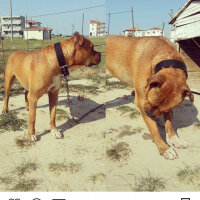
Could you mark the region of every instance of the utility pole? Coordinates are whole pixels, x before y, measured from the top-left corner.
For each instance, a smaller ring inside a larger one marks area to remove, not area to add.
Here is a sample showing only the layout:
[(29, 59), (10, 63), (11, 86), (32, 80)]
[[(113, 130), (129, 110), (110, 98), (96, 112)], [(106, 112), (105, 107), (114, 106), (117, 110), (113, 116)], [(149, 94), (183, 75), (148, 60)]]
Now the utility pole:
[[(173, 9), (171, 9), (169, 13), (168, 13), (170, 17), (171, 20), (173, 16)], [(172, 27), (171, 29), (171, 23), (169, 26), (169, 39), (171, 39), (171, 31)]]
[(27, 50), (29, 53), (29, 44), (28, 31), (28, 27), (27, 18), (27, 14), (26, 17), (25, 25), (27, 29), (26, 28), (27, 34)]
[(162, 36), (164, 36), (164, 34), (165, 22), (163, 22), (162, 27)]
[(82, 34), (83, 36), (84, 24), (84, 14), (83, 12), (82, 23)]
[(135, 33), (134, 22), (133, 9), (133, 7), (131, 7), (132, 20), (133, 32), (133, 37), (135, 37)]
[(10, 0), (10, 11), (11, 25), (11, 42), (13, 42), (13, 30), (12, 17), (12, 0)]
[(110, 26), (110, 11), (109, 13), (108, 26), (108, 34), (109, 36)]
[(72, 34), (73, 36), (75, 24), (72, 24)]

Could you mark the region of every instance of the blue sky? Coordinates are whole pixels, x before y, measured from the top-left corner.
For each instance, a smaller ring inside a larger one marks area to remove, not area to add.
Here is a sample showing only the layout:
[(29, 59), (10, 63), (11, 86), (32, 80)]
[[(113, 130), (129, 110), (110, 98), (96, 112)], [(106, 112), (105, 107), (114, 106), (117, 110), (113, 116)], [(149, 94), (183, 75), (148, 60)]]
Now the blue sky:
[[(59, 12), (89, 7), (105, 4), (105, 0), (12, 0), (13, 10), (13, 15), (19, 15), (28, 16), (32, 16)], [(102, 21), (106, 21), (105, 7), (100, 7), (98, 8), (90, 9), (90, 10), (74, 12), (75, 13), (66, 13), (57, 15), (38, 17), (31, 17), (38, 21), (42, 22), (42, 26), (53, 28), (53, 33), (71, 34), (72, 30), (72, 24), (75, 24), (75, 30), (81, 32), (82, 16), (84, 11), (84, 16), (85, 21), (84, 26), (84, 34), (89, 34), (89, 21), (92, 19), (97, 19)], [(0, 16), (10, 15), (9, 4), (10, 0), (0, 0)]]
[[(166, 36), (168, 33), (168, 26), (169, 16), (168, 14), (172, 8), (175, 13), (185, 4), (186, 0), (12, 0), (13, 8), (13, 15), (17, 15), (30, 16), (59, 12), (76, 9), (90, 7), (98, 5), (106, 4), (105, 7), (96, 8), (85, 11), (48, 16), (41, 17), (35, 17), (33, 18), (41, 22), (42, 22), (42, 26), (47, 26), (53, 29), (53, 33), (71, 34), (72, 30), (72, 24), (75, 24), (75, 30), (81, 32), (81, 23), (83, 12), (85, 13), (84, 34), (88, 35), (89, 29), (89, 21), (92, 19), (97, 19), (106, 22), (107, 14), (110, 10), (111, 13), (116, 12), (127, 11), (131, 9), (132, 5), (134, 9), (134, 13), (135, 25), (139, 26), (141, 29), (146, 30), (153, 27), (162, 27), (162, 23), (166, 22), (165, 29), (166, 27)], [(132, 26), (131, 23), (131, 13), (124, 13), (126, 14), (111, 15), (110, 28), (110, 34), (122, 34), (122, 31)], [(0, 16), (9, 15), (9, 0), (0, 0)], [(106, 31), (107, 29), (107, 23), (106, 25)]]
[[(164, 22), (166, 23), (165, 28), (166, 36), (168, 36), (169, 24), (168, 26), (169, 16), (168, 12), (169, 13), (171, 9), (173, 9), (175, 13), (185, 4), (187, 0), (106, 0), (106, 13), (111, 13), (121, 11), (126, 11), (131, 10), (131, 5), (132, 7), (133, 5), (135, 26), (137, 25), (139, 27), (144, 30), (146, 30), (153, 27), (162, 27), (162, 23)], [(112, 15), (111, 14), (110, 25), (110, 34), (122, 34), (122, 31), (130, 27), (132, 27), (131, 14), (132, 13), (124, 13), (126, 14)], [(108, 14), (107, 16), (107, 21), (108, 19)]]

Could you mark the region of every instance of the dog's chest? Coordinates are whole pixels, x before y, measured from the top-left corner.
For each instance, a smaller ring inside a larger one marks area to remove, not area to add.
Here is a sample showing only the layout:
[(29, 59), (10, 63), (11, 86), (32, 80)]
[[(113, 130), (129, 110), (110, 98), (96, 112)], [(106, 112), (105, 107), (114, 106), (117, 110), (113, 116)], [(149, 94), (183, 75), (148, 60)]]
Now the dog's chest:
[(61, 83), (61, 75), (56, 75), (58, 76), (53, 76), (51, 85), (48, 87), (48, 92), (51, 91), (58, 91), (56, 90), (60, 89)]

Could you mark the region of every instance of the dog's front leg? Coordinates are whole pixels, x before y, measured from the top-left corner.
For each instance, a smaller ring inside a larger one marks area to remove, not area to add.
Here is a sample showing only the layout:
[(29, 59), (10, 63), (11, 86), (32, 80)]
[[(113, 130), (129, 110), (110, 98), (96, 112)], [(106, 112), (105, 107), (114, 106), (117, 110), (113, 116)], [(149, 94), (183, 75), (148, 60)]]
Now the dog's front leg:
[(169, 136), (169, 138), (172, 144), (177, 148), (188, 148), (188, 145), (183, 139), (178, 137), (175, 132), (172, 125), (172, 111), (168, 111), (170, 112), (166, 112), (163, 114), (165, 123), (165, 128), (166, 132)]
[(54, 137), (57, 139), (61, 139), (62, 138), (62, 134), (60, 132), (56, 127), (56, 109), (58, 101), (58, 95), (59, 89), (58, 91), (52, 92), (48, 92), (49, 99), (49, 103), (50, 117), (50, 123), (51, 133), (53, 136)]
[(35, 124), (36, 114), (36, 110), (38, 98), (36, 95), (32, 94), (31, 93), (31, 92), (28, 93), (29, 109), (29, 120), (28, 131), (28, 135), (31, 141), (37, 141), (37, 139), (35, 135)]
[(157, 146), (158, 149), (161, 155), (162, 155), (167, 159), (168, 159), (172, 160), (177, 158), (178, 157), (176, 152), (164, 142), (160, 135), (160, 133), (157, 126), (156, 122), (146, 115), (144, 111), (140, 109), (145, 122), (152, 136), (153, 140)]

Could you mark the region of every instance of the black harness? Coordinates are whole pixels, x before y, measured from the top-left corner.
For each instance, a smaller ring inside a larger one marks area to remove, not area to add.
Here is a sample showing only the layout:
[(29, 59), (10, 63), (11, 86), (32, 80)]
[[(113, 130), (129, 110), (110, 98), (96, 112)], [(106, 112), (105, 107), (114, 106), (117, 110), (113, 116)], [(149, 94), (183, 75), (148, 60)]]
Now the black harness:
[(64, 76), (68, 76), (69, 74), (68, 67), (65, 61), (65, 59), (62, 49), (60, 42), (54, 44), (54, 48), (56, 53), (57, 58), (61, 71)]
[(154, 74), (155, 74), (160, 71), (160, 70), (164, 68), (168, 68), (173, 67), (171, 68), (176, 68), (180, 69), (184, 71), (186, 75), (186, 78), (188, 78), (188, 75), (186, 65), (182, 62), (174, 59), (170, 59), (168, 60), (164, 60), (157, 64), (155, 68), (154, 69)]

